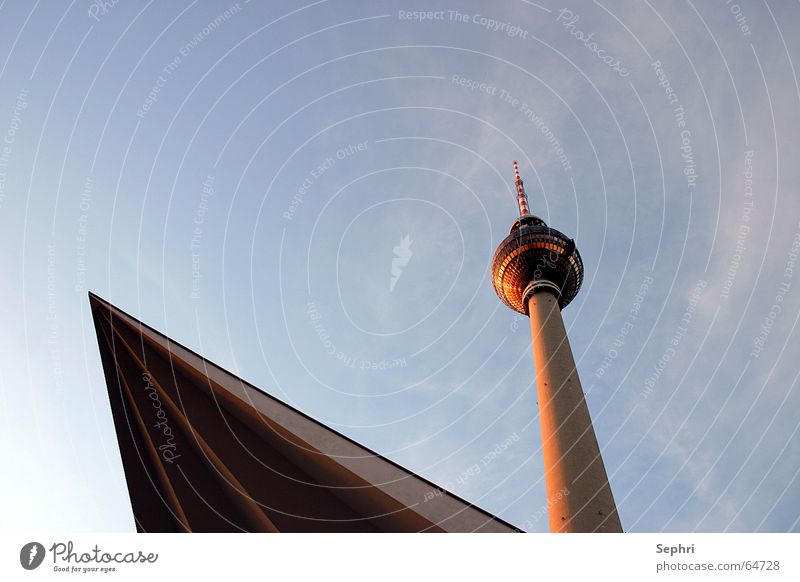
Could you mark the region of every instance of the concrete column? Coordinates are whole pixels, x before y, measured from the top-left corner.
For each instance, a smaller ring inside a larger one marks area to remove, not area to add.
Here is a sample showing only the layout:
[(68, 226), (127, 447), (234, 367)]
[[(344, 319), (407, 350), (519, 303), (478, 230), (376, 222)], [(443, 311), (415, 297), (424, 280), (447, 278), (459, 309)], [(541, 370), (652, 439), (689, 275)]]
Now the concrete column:
[(572, 354), (556, 296), (549, 291), (543, 290), (533, 294), (528, 301), (536, 374), (536, 379), (543, 447), (550, 528), (552, 532), (622, 532), (622, 528)]

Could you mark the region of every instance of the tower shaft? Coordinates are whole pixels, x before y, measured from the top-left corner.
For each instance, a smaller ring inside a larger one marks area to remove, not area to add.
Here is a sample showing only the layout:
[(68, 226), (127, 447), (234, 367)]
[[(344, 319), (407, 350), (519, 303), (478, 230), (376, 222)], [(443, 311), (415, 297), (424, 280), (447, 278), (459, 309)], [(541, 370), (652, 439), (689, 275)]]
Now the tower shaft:
[(532, 335), (543, 449), (550, 528), (552, 532), (621, 532), (622, 528), (572, 354), (557, 297), (547, 289), (543, 289), (530, 296), (527, 303)]

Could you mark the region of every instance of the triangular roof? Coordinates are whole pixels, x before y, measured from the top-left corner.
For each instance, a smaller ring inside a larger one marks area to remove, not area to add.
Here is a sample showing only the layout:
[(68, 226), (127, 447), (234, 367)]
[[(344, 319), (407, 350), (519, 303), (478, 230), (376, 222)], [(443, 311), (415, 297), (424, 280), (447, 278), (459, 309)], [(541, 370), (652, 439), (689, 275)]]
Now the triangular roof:
[(89, 296), (120, 452), (138, 532), (215, 532), (240, 531), (347, 532), (389, 531), (504, 532), (519, 531), (515, 527), (401, 467), (236, 376), (148, 326), (90, 292)]

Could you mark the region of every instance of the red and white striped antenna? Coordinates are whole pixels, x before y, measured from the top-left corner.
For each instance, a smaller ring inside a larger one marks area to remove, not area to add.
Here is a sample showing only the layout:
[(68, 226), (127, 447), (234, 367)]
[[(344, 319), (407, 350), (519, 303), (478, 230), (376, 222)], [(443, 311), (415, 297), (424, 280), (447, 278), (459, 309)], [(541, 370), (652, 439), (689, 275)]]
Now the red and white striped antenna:
[(515, 176), (515, 183), (517, 191), (517, 198), (521, 216), (525, 216), (530, 214), (528, 204), (528, 200), (524, 188), (523, 182), (520, 176), (517, 160), (513, 161)]

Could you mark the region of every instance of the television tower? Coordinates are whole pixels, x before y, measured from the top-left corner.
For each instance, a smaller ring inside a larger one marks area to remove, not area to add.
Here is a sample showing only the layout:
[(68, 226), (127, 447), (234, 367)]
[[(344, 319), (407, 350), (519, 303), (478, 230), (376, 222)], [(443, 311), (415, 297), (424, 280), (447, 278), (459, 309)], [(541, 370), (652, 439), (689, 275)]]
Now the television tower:
[(555, 532), (622, 532), (621, 525), (560, 311), (572, 301), (579, 291), (583, 278), (583, 265), (573, 240), (547, 225), (542, 219), (530, 213), (526, 194), (516, 161), (514, 161), (515, 183), (520, 214), (511, 227), (510, 234), (500, 243), (493, 260), (492, 269), (494, 289), (501, 300), (512, 309), (530, 317), (543, 448), (550, 531)]

